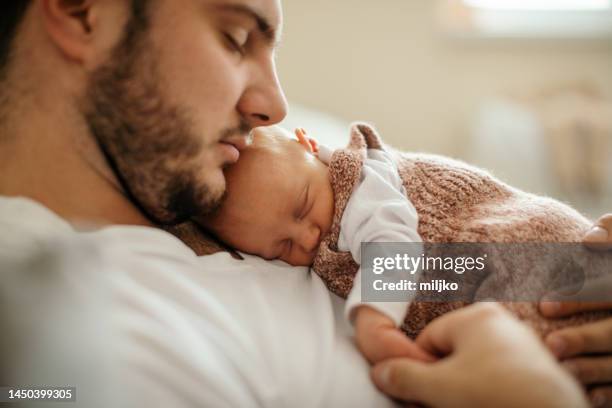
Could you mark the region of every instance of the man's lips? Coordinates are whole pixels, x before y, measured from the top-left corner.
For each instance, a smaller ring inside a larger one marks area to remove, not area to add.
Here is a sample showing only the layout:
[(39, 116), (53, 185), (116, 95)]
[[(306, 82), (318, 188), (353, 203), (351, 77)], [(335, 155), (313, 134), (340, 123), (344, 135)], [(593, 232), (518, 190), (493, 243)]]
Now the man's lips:
[(251, 133), (236, 132), (233, 135), (222, 138), (219, 142), (219, 145), (223, 155), (225, 156), (225, 164), (231, 164), (237, 162), (240, 156), (240, 151), (244, 149), (250, 145), (251, 139)]
[(233, 146), (239, 151), (244, 149), (245, 148), (250, 145), (250, 134), (246, 135), (241, 135), (225, 138), (220, 141), (222, 143), (228, 144)]
[(235, 145), (225, 142), (220, 142), (219, 145), (221, 149), (222, 153), (225, 157), (225, 162), (231, 164), (235, 163), (238, 161), (240, 154), (239, 150)]

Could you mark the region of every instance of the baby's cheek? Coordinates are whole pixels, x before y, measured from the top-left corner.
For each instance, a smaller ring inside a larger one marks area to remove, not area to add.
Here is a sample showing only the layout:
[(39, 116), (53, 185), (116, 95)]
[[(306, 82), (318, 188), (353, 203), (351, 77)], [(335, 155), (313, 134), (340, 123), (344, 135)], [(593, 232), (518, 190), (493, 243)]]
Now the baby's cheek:
[(314, 258), (315, 257), (305, 253), (295, 253), (288, 257), (288, 259), (284, 261), (286, 262), (293, 266), (311, 266), (313, 262)]

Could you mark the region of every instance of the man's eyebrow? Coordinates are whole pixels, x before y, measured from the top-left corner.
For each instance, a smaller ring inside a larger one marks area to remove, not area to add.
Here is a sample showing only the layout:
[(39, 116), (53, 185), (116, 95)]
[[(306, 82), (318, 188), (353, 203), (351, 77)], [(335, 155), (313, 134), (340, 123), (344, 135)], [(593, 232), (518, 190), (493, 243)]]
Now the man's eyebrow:
[(247, 5), (241, 4), (221, 4), (217, 6), (218, 9), (244, 15), (256, 21), (258, 30), (263, 36), (268, 44), (274, 47), (278, 44), (279, 40), (277, 31), (266, 17), (261, 14), (254, 9)]

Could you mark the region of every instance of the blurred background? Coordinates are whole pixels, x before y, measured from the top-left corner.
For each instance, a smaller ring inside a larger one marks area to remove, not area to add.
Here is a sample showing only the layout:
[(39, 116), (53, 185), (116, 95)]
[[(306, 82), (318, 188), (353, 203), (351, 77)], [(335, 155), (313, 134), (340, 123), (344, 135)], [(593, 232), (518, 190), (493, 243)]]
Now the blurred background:
[(315, 136), (339, 147), (347, 142), (347, 125), (356, 119), (371, 122), (378, 128), (386, 142), (401, 149), (449, 155), (487, 168), (504, 181), (531, 192), (553, 196), (571, 204), (592, 218), (612, 209), (612, 0), (283, 0), (285, 22), (283, 38), (277, 61), (281, 80), (290, 103), (290, 111), (284, 125), (290, 128), (303, 125)]

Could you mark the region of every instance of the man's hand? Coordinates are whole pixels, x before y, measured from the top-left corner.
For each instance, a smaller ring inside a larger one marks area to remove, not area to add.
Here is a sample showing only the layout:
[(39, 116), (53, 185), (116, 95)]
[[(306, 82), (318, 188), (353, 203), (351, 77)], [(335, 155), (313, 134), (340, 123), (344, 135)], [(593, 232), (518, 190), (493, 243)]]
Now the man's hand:
[[(550, 333), (545, 340), (546, 344), (561, 361), (567, 370), (571, 373), (582, 383), (590, 388), (589, 396), (594, 406), (601, 407), (612, 407), (612, 318), (578, 326), (566, 328)], [(596, 310), (612, 310), (612, 304), (604, 302), (570, 302), (555, 303), (543, 302), (540, 309), (546, 316), (559, 317), (583, 311)], [(612, 284), (608, 283), (607, 290), (612, 292)]]
[(388, 395), (408, 401), (415, 401), (437, 407), (472, 407), (476, 406), (521, 407), (525, 406), (554, 407), (562, 406), (587, 407), (587, 401), (578, 383), (561, 368), (535, 335), (525, 326), (496, 304), (480, 303), (443, 315), (432, 322), (417, 338), (416, 343), (426, 351), (443, 358), (433, 363), (425, 363), (404, 358), (388, 360), (374, 366), (372, 373), (375, 384)]
[[(576, 327), (562, 329), (549, 334), (545, 340), (548, 346), (563, 363), (566, 368), (583, 384), (591, 387), (589, 394), (594, 406), (607, 406), (612, 407), (612, 318)], [(601, 278), (587, 282), (578, 294), (566, 296), (559, 294), (554, 294), (555, 301), (543, 300), (540, 304), (540, 311), (544, 316), (553, 318), (568, 316), (579, 312), (601, 310), (612, 310), (612, 301), (604, 301), (612, 296), (612, 274)], [(612, 214), (608, 214), (601, 217), (590, 231), (584, 236), (584, 244), (588, 247), (595, 250), (612, 250)], [(587, 301), (583, 299), (597, 299), (597, 301)]]
[(355, 312), (355, 337), (358, 348), (368, 361), (372, 364), (391, 358), (405, 357), (412, 358), (422, 361), (434, 361), (435, 358), (420, 348), (402, 332), (396, 327), (394, 322), (388, 317), (382, 313), (366, 305), (357, 308)]
[(590, 248), (598, 250), (612, 250), (612, 214), (606, 214), (599, 218), (591, 230), (587, 233), (583, 239), (585, 245)]
[[(554, 318), (567, 316), (581, 312), (599, 310), (612, 310), (612, 301), (600, 301), (608, 297), (612, 297), (612, 274), (593, 281), (588, 281), (578, 294), (571, 295), (567, 296), (562, 294), (552, 294), (548, 296), (540, 302), (540, 311), (544, 316)], [(595, 250), (612, 250), (612, 214), (606, 214), (599, 218), (592, 228), (587, 232), (583, 238), (583, 242), (586, 247)], [(584, 301), (584, 299), (596, 299), (599, 301)], [(549, 299), (554, 296), (555, 302)]]
[[(567, 295), (560, 293), (550, 294), (540, 302), (540, 311), (544, 316), (554, 318), (567, 316), (581, 312), (600, 310), (612, 310), (612, 273), (597, 279), (587, 281), (584, 286), (578, 293)], [(584, 245), (593, 250), (612, 250), (612, 214), (606, 214), (600, 218), (589, 232), (587, 232), (583, 238)], [(584, 301), (589, 299), (593, 301)], [(610, 301), (606, 301), (609, 297)]]

